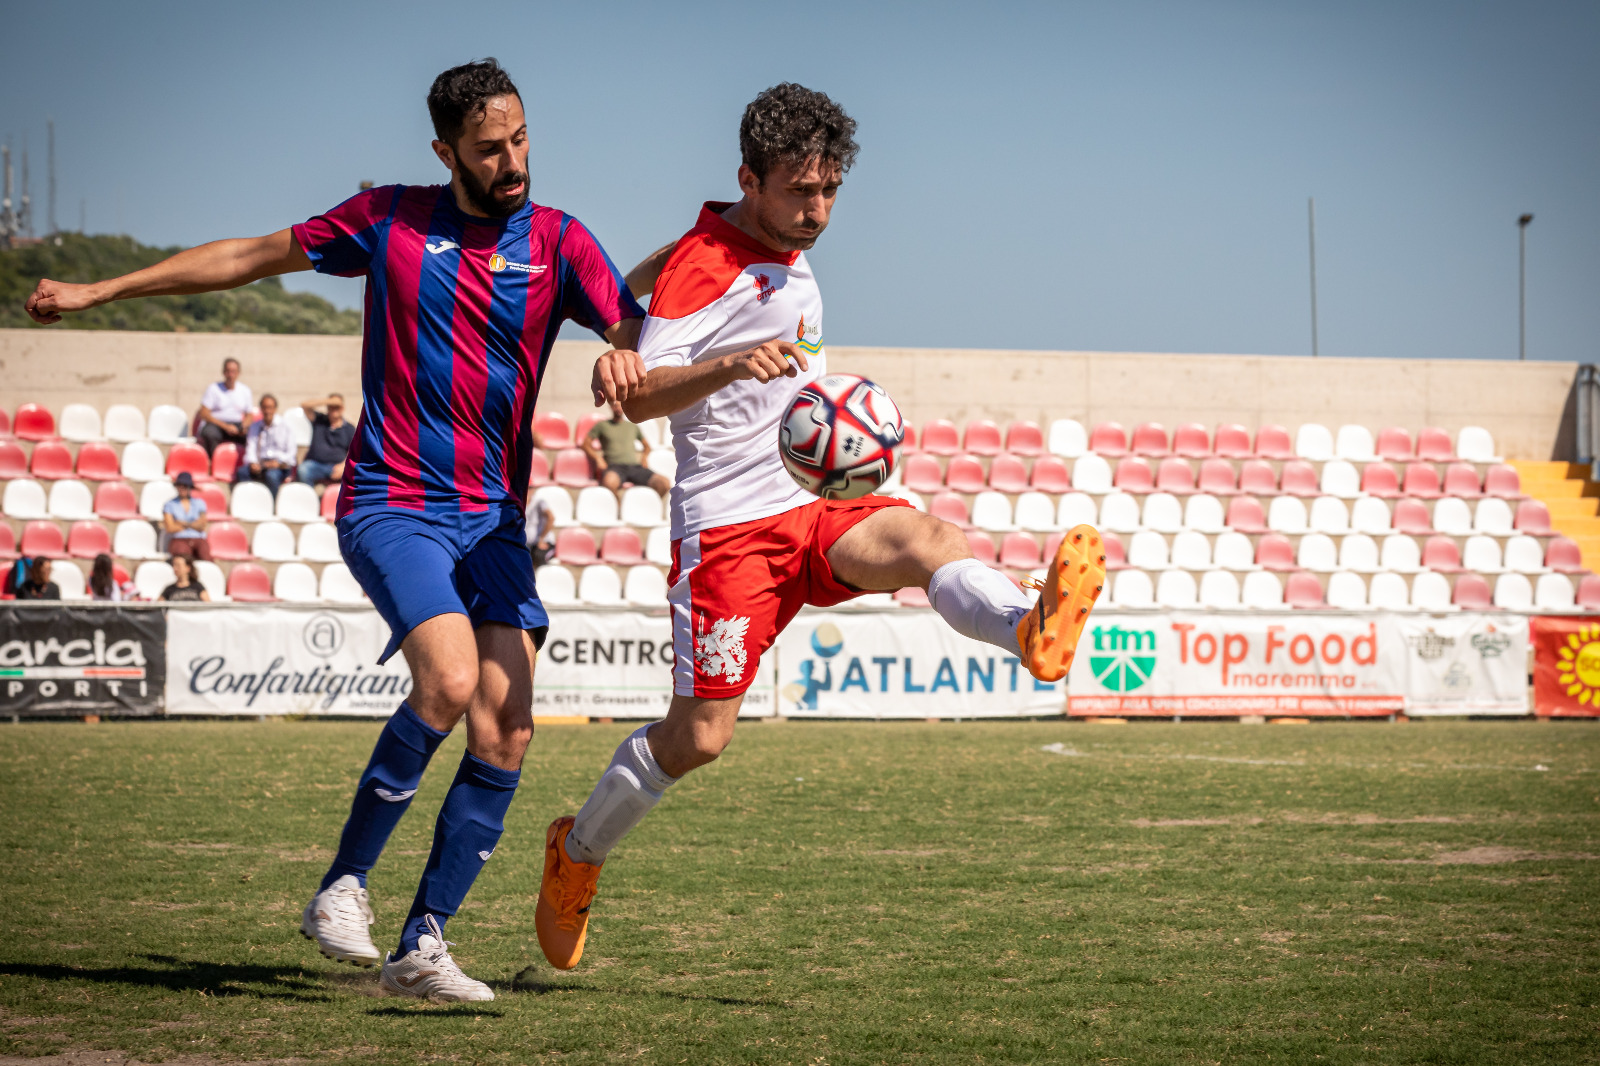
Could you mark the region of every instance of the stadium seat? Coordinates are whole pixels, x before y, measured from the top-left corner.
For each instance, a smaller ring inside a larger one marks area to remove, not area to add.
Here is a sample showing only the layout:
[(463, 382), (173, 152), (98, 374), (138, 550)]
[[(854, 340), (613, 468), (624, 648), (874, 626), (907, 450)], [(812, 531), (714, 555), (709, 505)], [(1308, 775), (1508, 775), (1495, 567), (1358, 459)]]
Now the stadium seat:
[(665, 526), (660, 526), (651, 530), (646, 539), (646, 546), (645, 557), (650, 563), (663, 567), (670, 567), (673, 563), (671, 551), (670, 529)]
[(121, 482), (104, 482), (98, 486), (95, 494), (94, 509), (97, 516), (103, 519), (115, 521), (134, 517), (138, 515), (138, 500), (131, 487)]
[(1369, 429), (1361, 425), (1346, 424), (1340, 427), (1337, 434), (1334, 452), (1336, 458), (1351, 462), (1368, 462), (1377, 459), (1373, 437)]
[(1224, 458), (1242, 459), (1254, 455), (1248, 430), (1240, 424), (1219, 424), (1216, 430), (1212, 450), (1216, 456)]
[(630, 527), (617, 527), (606, 530), (602, 537), (599, 552), (600, 559), (606, 563), (618, 566), (635, 566), (644, 564), (643, 545), (637, 533)]
[(1189, 497), (1184, 508), (1183, 525), (1187, 529), (1207, 533), (1221, 533), (1227, 528), (1222, 503), (1217, 497), (1204, 493), (1198, 493)]
[(1190, 422), (1178, 425), (1175, 430), (1171, 450), (1173, 455), (1186, 458), (1206, 458), (1213, 454), (1208, 432), (1202, 424)]
[(1082, 455), (1088, 450), (1086, 431), (1082, 424), (1072, 419), (1055, 419), (1050, 425), (1048, 447), (1050, 453), (1063, 458), (1074, 459)]
[(1458, 498), (1444, 497), (1435, 503), (1432, 515), (1432, 523), (1438, 532), (1454, 536), (1467, 536), (1472, 530), (1471, 510), (1465, 501)]
[(1278, 476), (1271, 464), (1263, 460), (1252, 459), (1244, 462), (1240, 470), (1238, 492), (1254, 496), (1274, 496), (1279, 494)]
[(30, 479), (7, 480), (0, 502), (0, 508), (7, 517), (23, 520), (48, 518), (46, 495), (42, 486), (37, 482)]
[(274, 598), (271, 589), (271, 583), (266, 570), (253, 563), (239, 563), (232, 567), (228, 576), (228, 595), (232, 600), (240, 602), (272, 602)]
[(1169, 493), (1157, 492), (1146, 497), (1142, 514), (1142, 524), (1145, 528), (1166, 534), (1176, 533), (1183, 528), (1182, 510), (1178, 499)]
[(1001, 434), (998, 426), (992, 421), (984, 419), (969, 420), (965, 428), (963, 439), (963, 450), (968, 453), (980, 456), (994, 456), (1001, 452)]
[[(331, 522), (336, 520), (338, 501), (340, 493), (338, 486), (329, 486), (319, 498), (319, 514), (323, 520)], [(225, 501), (222, 513), (226, 513)], [(211, 502), (208, 498), (208, 507)]]
[(1203, 534), (1192, 530), (1186, 530), (1176, 534), (1172, 539), (1170, 556), (1171, 566), (1181, 569), (1196, 571), (1210, 570), (1212, 565), (1210, 540)]
[(1475, 467), (1467, 463), (1453, 463), (1447, 467), (1442, 487), (1443, 495), (1469, 499), (1475, 499), (1483, 494), (1480, 481)]
[(226, 585), (226, 575), (216, 563), (205, 560), (194, 560), (195, 577), (210, 595), (212, 602), (227, 602)]
[(1055, 514), (1057, 505), (1049, 496), (1038, 492), (1028, 491), (1019, 495), (1016, 502), (1014, 521), (1019, 529), (1035, 532), (1047, 532), (1057, 528)]
[(120, 479), (120, 461), (118, 455), (110, 445), (100, 442), (87, 442), (80, 447), (76, 460), (76, 476), (87, 480), (104, 481)]
[(1134, 569), (1126, 569), (1118, 573), (1112, 583), (1111, 592), (1111, 602), (1113, 606), (1125, 608), (1146, 608), (1154, 606), (1154, 591), (1150, 577), (1142, 571)]
[(1416, 459), (1428, 462), (1449, 462), (1456, 458), (1450, 436), (1445, 430), (1429, 427), (1420, 431), (1417, 438)]
[(1374, 462), (1368, 464), (1362, 469), (1360, 491), (1368, 495), (1383, 498), (1397, 498), (1402, 495), (1398, 475), (1394, 468), (1385, 462)]
[(1495, 581), (1492, 602), (1494, 607), (1507, 610), (1528, 611), (1534, 608), (1534, 587), (1527, 577), (1521, 573), (1509, 572), (1500, 575)]
[(1186, 495), (1195, 491), (1194, 473), (1188, 461), (1182, 458), (1171, 457), (1161, 460), (1157, 472), (1156, 487), (1158, 491), (1180, 495)]
[(1074, 463), (1072, 473), (1072, 485), (1075, 490), (1096, 495), (1102, 495), (1112, 490), (1112, 472), (1108, 461), (1100, 455), (1090, 452), (1079, 457)]
[(557, 527), (574, 525), (572, 496), (566, 489), (552, 485), (542, 487), (534, 491), (533, 498), (544, 502), (550, 510), (553, 524)]
[(60, 596), (63, 601), (77, 601), (89, 599), (86, 577), (82, 569), (74, 563), (69, 562), (54, 565), (51, 580), (57, 584)]
[(1004, 493), (1015, 494), (1025, 491), (1028, 486), (1028, 472), (1025, 464), (1019, 457), (1009, 454), (1001, 454), (994, 457), (991, 463), (988, 476), (988, 484), (990, 488)]
[(0, 560), (13, 560), (19, 557), (16, 547), (15, 533), (8, 523), (0, 522)]
[(113, 404), (106, 410), (103, 428), (104, 436), (112, 442), (125, 443), (146, 438), (147, 430), (145, 415), (138, 407), (128, 404)]
[(1320, 482), (1315, 469), (1307, 460), (1288, 460), (1283, 465), (1280, 477), (1279, 489), (1282, 493), (1305, 498), (1314, 497), (1321, 494)]
[(1030, 487), (1038, 491), (1053, 494), (1060, 494), (1071, 490), (1071, 475), (1063, 460), (1051, 454), (1035, 459), (1029, 481)]
[(930, 454), (919, 454), (906, 457), (904, 465), (903, 482), (906, 487), (918, 492), (935, 493), (942, 490), (944, 482), (943, 471), (937, 458)]
[(1574, 591), (1570, 578), (1564, 574), (1554, 573), (1547, 573), (1540, 576), (1535, 586), (1534, 595), (1534, 606), (1541, 610), (1571, 610), (1575, 605)]
[(929, 513), (962, 529), (971, 528), (970, 511), (964, 499), (959, 495), (948, 492), (936, 492), (931, 498), (929, 504)]
[(1421, 562), (1424, 568), (1442, 573), (1456, 573), (1462, 570), (1459, 548), (1455, 540), (1449, 536), (1435, 535), (1428, 538), (1423, 548)]
[(1109, 421), (1096, 424), (1091, 431), (1089, 438), (1089, 451), (1107, 458), (1118, 458), (1128, 454), (1127, 432), (1119, 423)]
[(1284, 601), (1282, 583), (1275, 574), (1263, 571), (1255, 571), (1245, 575), (1241, 588), (1241, 603), (1244, 608), (1258, 610), (1281, 610), (1286, 608)]
[(342, 556), (335, 527), (329, 523), (317, 521), (304, 524), (300, 530), (297, 547), (297, 553), (301, 558), (311, 562), (341, 562)]
[(1258, 427), (1253, 452), (1255, 457), (1265, 459), (1286, 460), (1296, 457), (1288, 430), (1280, 425), (1266, 424)]
[(1499, 543), (1492, 537), (1479, 534), (1467, 538), (1462, 548), (1461, 562), (1464, 569), (1481, 573), (1497, 573), (1503, 570), (1501, 549)]
[(1296, 563), (1300, 568), (1322, 572), (1330, 572), (1338, 569), (1338, 549), (1331, 537), (1325, 534), (1313, 532), (1302, 537), (1299, 542), (1296, 555)]
[[(1199, 492), (1220, 496), (1230, 496), (1239, 492), (1238, 476), (1230, 461), (1219, 458), (1209, 458), (1201, 461), (1197, 488)], [(1275, 492), (1275, 481), (1270, 466), (1263, 464), (1266, 468), (1268, 477), (1272, 479), (1273, 488)]]
[(925, 424), (922, 430), (921, 451), (932, 455), (943, 456), (954, 456), (960, 451), (958, 433), (954, 423), (944, 419), (935, 419)]
[(1551, 535), (1554, 531), (1551, 526), (1548, 508), (1542, 501), (1535, 499), (1525, 499), (1519, 502), (1515, 512), (1514, 527), (1517, 531), (1536, 536)]
[(1455, 450), (1460, 459), (1467, 462), (1484, 464), (1501, 462), (1501, 457), (1496, 454), (1493, 438), (1489, 431), (1481, 427), (1469, 426), (1461, 428), (1456, 441)]
[(1063, 530), (1072, 528), (1080, 524), (1096, 524), (1098, 520), (1097, 508), (1092, 498), (1082, 492), (1071, 492), (1061, 496), (1057, 510), (1056, 525)]
[(267, 561), (292, 561), (298, 559), (294, 534), (286, 524), (274, 520), (262, 522), (256, 526), (251, 542), (252, 553), (256, 558)]
[(572, 448), (574, 444), (572, 427), (563, 414), (552, 412), (537, 412), (534, 419), (533, 428), (542, 447), (554, 451)]
[(190, 435), (190, 416), (180, 408), (173, 405), (159, 405), (151, 409), (148, 421), (147, 430), (149, 440), (158, 443), (170, 444), (189, 439)]
[(620, 521), (627, 525), (640, 528), (652, 528), (664, 523), (662, 499), (655, 491), (647, 486), (636, 485), (627, 487), (622, 493), (619, 510)]
[(1308, 519), (1306, 507), (1302, 500), (1293, 496), (1281, 496), (1273, 499), (1269, 507), (1267, 521), (1268, 527), (1276, 532), (1292, 534), (1302, 534), (1308, 531)]
[(93, 500), (88, 487), (82, 482), (75, 480), (62, 480), (54, 483), (51, 487), (48, 500), (48, 511), (53, 518), (70, 521), (86, 520), (94, 517)]
[(160, 448), (156, 444), (149, 441), (136, 441), (126, 444), (121, 457), (121, 476), (127, 480), (137, 482), (147, 482), (165, 478), (165, 460)]
[(1493, 597), (1487, 581), (1480, 575), (1465, 571), (1456, 578), (1451, 599), (1452, 604), (1465, 610), (1486, 610), (1493, 606)]
[(946, 473), (945, 483), (953, 491), (970, 494), (982, 491), (987, 483), (982, 465), (976, 457), (964, 454), (951, 457)]
[[(275, 517), (275, 509), (273, 497), (266, 485), (251, 480), (234, 484), (230, 505), (230, 511), (235, 518), (244, 522), (263, 522), (271, 520)], [(174, 493), (169, 489), (168, 499)]]
[(633, 565), (627, 571), (621, 596), (630, 604), (637, 607), (654, 608), (666, 607), (668, 603), (665, 577), (657, 567), (648, 565)]
[(1220, 568), (1241, 572), (1257, 569), (1254, 559), (1254, 548), (1249, 538), (1242, 533), (1230, 531), (1217, 536), (1213, 549), (1213, 565)]
[(1574, 541), (1564, 536), (1556, 535), (1549, 540), (1545, 553), (1544, 565), (1553, 570), (1564, 573), (1579, 573), (1585, 570), (1579, 545)]
[(1505, 464), (1495, 464), (1490, 466), (1486, 472), (1483, 490), (1486, 495), (1509, 500), (1516, 500), (1524, 498), (1521, 488), (1520, 476), (1516, 468)]
[(1389, 427), (1380, 431), (1377, 438), (1375, 451), (1378, 459), (1393, 462), (1406, 462), (1414, 458), (1414, 446), (1408, 430), (1402, 427)]
[(1335, 535), (1342, 535), (1350, 531), (1349, 512), (1344, 502), (1335, 496), (1321, 496), (1312, 501), (1308, 518), (1308, 528), (1316, 532)]
[(1011, 532), (1002, 539), (999, 555), (999, 562), (1002, 567), (1024, 571), (1030, 571), (1044, 565), (1038, 541), (1032, 534), (1024, 532)]
[(1232, 499), (1228, 506), (1226, 524), (1232, 529), (1241, 533), (1253, 534), (1266, 532), (1268, 528), (1260, 502), (1251, 496), (1239, 496)]
[(1396, 502), (1392, 518), (1393, 528), (1399, 532), (1414, 535), (1426, 535), (1434, 532), (1427, 506), (1420, 499), (1402, 498)]
[(1112, 487), (1125, 492), (1144, 493), (1154, 491), (1154, 475), (1147, 461), (1142, 458), (1130, 456), (1118, 460)]
[[(576, 422), (573, 434), (573, 445), (577, 447), (584, 447), (591, 429), (596, 425), (609, 419), (609, 414), (590, 412), (579, 417)], [(641, 427), (641, 436), (643, 431)]]
[(1170, 609), (1194, 608), (1198, 603), (1198, 591), (1194, 576), (1187, 571), (1174, 569), (1163, 572), (1159, 575), (1156, 588), (1155, 598), (1158, 605)]
[(590, 459), (586, 452), (578, 448), (567, 448), (557, 452), (553, 472), (553, 480), (556, 485), (574, 488), (581, 488), (595, 484), (591, 471)]
[(1496, 497), (1489, 497), (1480, 500), (1473, 512), (1473, 531), (1499, 537), (1507, 537), (1512, 534), (1514, 527), (1514, 519), (1510, 505), (1506, 500)]
[(530, 466), (529, 483), (531, 487), (538, 487), (543, 485), (550, 484), (550, 468), (549, 461), (544, 451), (535, 448), (530, 457)]
[(907, 608), (927, 608), (932, 606), (925, 590), (917, 586), (908, 586), (894, 593), (894, 600), (901, 606)]
[(1132, 451), (1136, 455), (1152, 457), (1162, 457), (1170, 454), (1170, 442), (1165, 429), (1160, 423), (1148, 422), (1137, 426), (1133, 432)]
[(1322, 582), (1314, 573), (1299, 571), (1288, 574), (1284, 597), (1285, 603), (1292, 608), (1303, 609), (1313, 609), (1327, 606), (1324, 597)]
[(1576, 607), (1587, 611), (1600, 610), (1600, 575), (1592, 574), (1587, 574), (1580, 580), (1576, 595)]
[(965, 531), (969, 546), (977, 560), (991, 566), (996, 566), (998, 562), (998, 554), (993, 539), (986, 533), (974, 529)]
[(1504, 551), (1504, 565), (1506, 569), (1527, 574), (1539, 574), (1547, 569), (1544, 563), (1544, 549), (1538, 539), (1524, 534), (1514, 534), (1507, 539)]
[(141, 598), (151, 601), (158, 601), (164, 589), (175, 582), (175, 574), (170, 564), (166, 560), (157, 559), (143, 562), (135, 569), (133, 581)]
[(669, 483), (676, 481), (676, 458), (674, 450), (670, 447), (652, 450), (644, 464), (649, 470), (666, 478)]
[(1413, 462), (1406, 465), (1402, 491), (1404, 495), (1418, 499), (1437, 499), (1443, 495), (1437, 470), (1433, 464), (1425, 462)]
[(10, 441), (0, 441), (0, 480), (10, 480), (28, 477), (28, 457), (20, 446)]
[(596, 546), (593, 536), (587, 529), (580, 527), (570, 527), (560, 531), (556, 536), (554, 557), (555, 561), (572, 566), (584, 566), (598, 562)]
[(321, 503), (316, 491), (312, 486), (296, 481), (286, 481), (279, 489), (275, 503), (275, 515), (280, 521), (296, 523), (317, 522), (321, 520)]
[(1162, 570), (1170, 566), (1167, 540), (1162, 534), (1148, 530), (1142, 530), (1132, 534), (1127, 546), (1127, 565), (1134, 568), (1150, 571)]
[(312, 423), (302, 408), (294, 403), (281, 408), (280, 416), (286, 425), (290, 428), (293, 442), (296, 448), (306, 448), (311, 444), (313, 433)]
[(600, 486), (592, 485), (579, 490), (574, 513), (575, 520), (578, 524), (594, 528), (607, 528), (619, 525), (618, 497), (609, 489)]
[(37, 442), (33, 450), (30, 465), (30, 473), (35, 478), (43, 480), (55, 480), (73, 477), (73, 455), (66, 445), (58, 441)]
[(1381, 572), (1372, 576), (1368, 590), (1368, 604), (1373, 610), (1410, 610), (1409, 593), (1405, 579), (1399, 573)]
[(975, 496), (972, 508), (972, 526), (991, 532), (1005, 532), (1015, 529), (1011, 501), (1005, 496), (995, 491), (982, 491)]
[(1385, 535), (1393, 530), (1389, 508), (1382, 498), (1364, 497), (1354, 501), (1351, 510), (1350, 524), (1353, 530), (1374, 536)]
[(48, 409), (40, 405), (32, 403), (24, 403), (18, 407), (12, 425), (12, 434), (19, 439), (33, 441), (40, 441), (52, 439), (57, 435), (54, 417)]
[(1318, 423), (1305, 423), (1300, 426), (1295, 439), (1295, 455), (1302, 459), (1313, 462), (1323, 462), (1335, 457), (1333, 436), (1326, 426)]
[(312, 568), (301, 562), (287, 562), (277, 568), (273, 583), (273, 593), (275, 598), (281, 601), (302, 603), (319, 602), (321, 598), (316, 575)]
[(162, 554), (159, 549), (156, 531), (150, 522), (136, 518), (119, 522), (115, 529), (112, 546), (112, 554), (118, 558), (133, 560), (160, 558)]
[(1125, 532), (1131, 533), (1140, 528), (1140, 519), (1138, 502), (1130, 495), (1120, 492), (1111, 492), (1101, 500), (1099, 529), (1120, 533)]
[(535, 582), (538, 593), (542, 602), (548, 605), (571, 605), (577, 601), (576, 584), (570, 570), (558, 565), (544, 565), (535, 570)]
[(212, 479), (226, 483), (232, 482), (237, 472), (240, 456), (237, 446), (231, 442), (223, 442), (218, 445), (210, 460), (210, 472)]
[(1354, 465), (1344, 459), (1334, 459), (1324, 464), (1320, 480), (1320, 491), (1323, 495), (1352, 499), (1361, 494), (1361, 477)]
[(1368, 605), (1367, 588), (1366, 583), (1359, 574), (1348, 572), (1334, 572), (1329, 576), (1326, 598), (1328, 606), (1339, 609), (1356, 610), (1365, 609)]
[[(1111, 532), (1102, 532), (1103, 543), (1106, 556), (1106, 564), (1108, 571), (1127, 568), (1126, 551), (1119, 534)], [(1054, 545), (1046, 545), (1051, 557), (1054, 557), (1055, 549), (1059, 547), (1059, 541)]]
[(1414, 538), (1402, 533), (1396, 533), (1385, 537), (1381, 546), (1380, 563), (1383, 570), (1401, 573), (1413, 573), (1422, 569), (1421, 550)]
[(324, 567), (320, 578), (319, 589), (322, 599), (329, 602), (356, 604), (362, 603), (366, 598), (363, 591), (346, 564), (339, 562), (330, 564)]
[(1340, 568), (1360, 573), (1373, 573), (1381, 569), (1378, 546), (1371, 536), (1363, 533), (1353, 533), (1343, 537), (1340, 542), (1338, 564)]
[(81, 403), (69, 403), (63, 407), (58, 431), (61, 438), (74, 442), (84, 442), (102, 439), (101, 419), (98, 410), (92, 406)]
[(1274, 533), (1262, 535), (1256, 546), (1255, 565), (1262, 569), (1281, 571), (1293, 570), (1296, 565), (1294, 548), (1287, 537)]
[(1226, 610), (1237, 609), (1240, 605), (1240, 586), (1238, 578), (1227, 570), (1212, 570), (1201, 574), (1198, 596), (1200, 606), (1209, 608)]
[(40, 556), (52, 559), (62, 559), (67, 557), (62, 531), (54, 522), (46, 520), (33, 520), (25, 524), (20, 542), (19, 549), (21, 556), (29, 558)]
[(1443, 574), (1430, 570), (1424, 570), (1414, 575), (1411, 585), (1411, 604), (1413, 608), (1436, 613), (1452, 610), (1450, 600), (1451, 593), (1449, 581)]
[(15, 600), (14, 587), (14, 573), (17, 564), (9, 564), (0, 568), (0, 601)]
[(1031, 421), (1013, 421), (1006, 427), (1004, 451), (1014, 454), (1029, 457), (1041, 456), (1045, 451), (1043, 434), (1039, 425)]

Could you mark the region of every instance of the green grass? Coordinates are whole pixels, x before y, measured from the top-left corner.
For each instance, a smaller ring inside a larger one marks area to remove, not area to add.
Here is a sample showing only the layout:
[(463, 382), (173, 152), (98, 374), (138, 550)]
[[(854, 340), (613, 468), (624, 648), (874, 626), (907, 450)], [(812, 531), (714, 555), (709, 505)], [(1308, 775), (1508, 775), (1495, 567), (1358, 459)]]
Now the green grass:
[[(546, 822), (578, 806), (627, 726), (551, 727), (538, 732), (502, 844), (450, 931), (465, 969), (497, 987), (495, 1003), (446, 1008), (378, 997), (374, 974), (326, 962), (297, 934), (298, 913), (324, 868), (376, 724), (276, 723), (26, 724), (0, 728), (0, 830), (7, 919), (0, 943), (0, 1054), (43, 1055), (73, 1049), (123, 1050), (145, 1059), (227, 1060), (727, 1063), (1274, 1062), (1596, 1062), (1600, 1053), (1600, 728), (1582, 723), (1331, 724), (1297, 728), (1194, 724), (744, 724), (724, 760), (687, 778), (614, 854), (600, 885), (585, 962), (565, 976), (544, 966), (531, 929)], [(408, 904), (461, 741), (446, 745), (372, 879), (380, 946), (390, 946)]]

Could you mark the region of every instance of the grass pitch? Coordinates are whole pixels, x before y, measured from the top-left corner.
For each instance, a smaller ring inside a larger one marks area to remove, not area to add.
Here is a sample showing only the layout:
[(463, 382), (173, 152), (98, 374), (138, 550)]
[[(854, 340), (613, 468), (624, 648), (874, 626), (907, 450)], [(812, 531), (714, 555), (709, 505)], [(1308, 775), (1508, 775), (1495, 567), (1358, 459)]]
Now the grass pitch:
[[(0, 820), (6, 929), (0, 940), (0, 1055), (37, 1056), (81, 1049), (205, 1063), (231, 1060), (742, 1063), (1025, 1062), (1593, 1062), (1600, 1057), (1600, 728), (1588, 723), (1333, 724), (1298, 728), (1207, 725), (745, 723), (725, 758), (685, 780), (614, 854), (601, 883), (584, 964), (565, 976), (545, 967), (532, 933), (545, 823), (576, 808), (628, 726), (550, 727), (537, 734), (503, 841), (449, 932), (466, 971), (496, 986), (495, 1003), (442, 1008), (378, 996), (375, 974), (325, 961), (297, 933), (298, 914), (325, 867), (376, 723), (158, 723), (0, 726)], [(372, 879), (380, 947), (392, 945), (431, 839), (433, 819), (462, 747), (459, 734), (444, 747)]]

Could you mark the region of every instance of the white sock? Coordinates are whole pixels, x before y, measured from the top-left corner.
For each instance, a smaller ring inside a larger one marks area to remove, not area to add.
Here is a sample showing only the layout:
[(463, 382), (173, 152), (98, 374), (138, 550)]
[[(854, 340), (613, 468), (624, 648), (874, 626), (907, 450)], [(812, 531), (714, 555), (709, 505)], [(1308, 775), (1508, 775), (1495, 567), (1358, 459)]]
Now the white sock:
[(930, 581), (928, 594), (931, 605), (952, 628), (963, 635), (992, 644), (1014, 654), (1021, 655), (1015, 630), (1023, 615), (1033, 607), (1032, 600), (1003, 574), (972, 558), (949, 562), (937, 570)]
[(577, 814), (574, 825), (566, 839), (567, 855), (575, 861), (598, 865), (603, 863), (610, 850), (637, 825), (661, 798), (665, 790), (678, 780), (665, 774), (651, 753), (647, 739), (648, 725), (635, 731), (617, 748), (612, 760), (589, 798)]

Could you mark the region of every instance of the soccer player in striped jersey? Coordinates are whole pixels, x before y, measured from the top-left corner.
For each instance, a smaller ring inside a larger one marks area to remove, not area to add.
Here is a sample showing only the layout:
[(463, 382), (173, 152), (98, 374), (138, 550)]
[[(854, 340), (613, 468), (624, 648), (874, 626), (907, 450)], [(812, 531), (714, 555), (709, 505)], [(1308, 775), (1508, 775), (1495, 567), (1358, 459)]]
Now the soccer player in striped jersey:
[[(525, 543), (523, 510), (535, 442), (531, 422), (542, 373), (563, 319), (583, 323), (617, 346), (634, 348), (644, 314), (598, 242), (575, 218), (529, 200), (528, 139), (520, 95), (493, 59), (446, 70), (427, 95), (438, 157), (451, 174), (447, 186), (371, 188), (320, 216), (265, 237), (209, 243), (127, 276), (84, 286), (41, 280), (26, 307), (41, 324), (115, 299), (225, 289), (299, 269), (366, 278), (362, 415), (340, 490), (337, 527), (343, 557), (393, 632), (380, 662), (401, 649), (412, 671), (413, 690), (387, 723), (362, 774), (336, 857), (302, 916), (301, 930), (331, 958), (368, 966), (384, 962), (381, 985), (392, 993), (441, 1000), (492, 1000), (489, 986), (465, 976), (445, 948), (442, 926), (456, 911), (499, 840), (530, 734), (534, 655), (548, 628)], [(372, 942), (366, 876), (413, 796), (433, 752), (463, 717), (467, 723), (467, 749), (439, 814), (431, 853), (394, 955), (385, 959)]]

